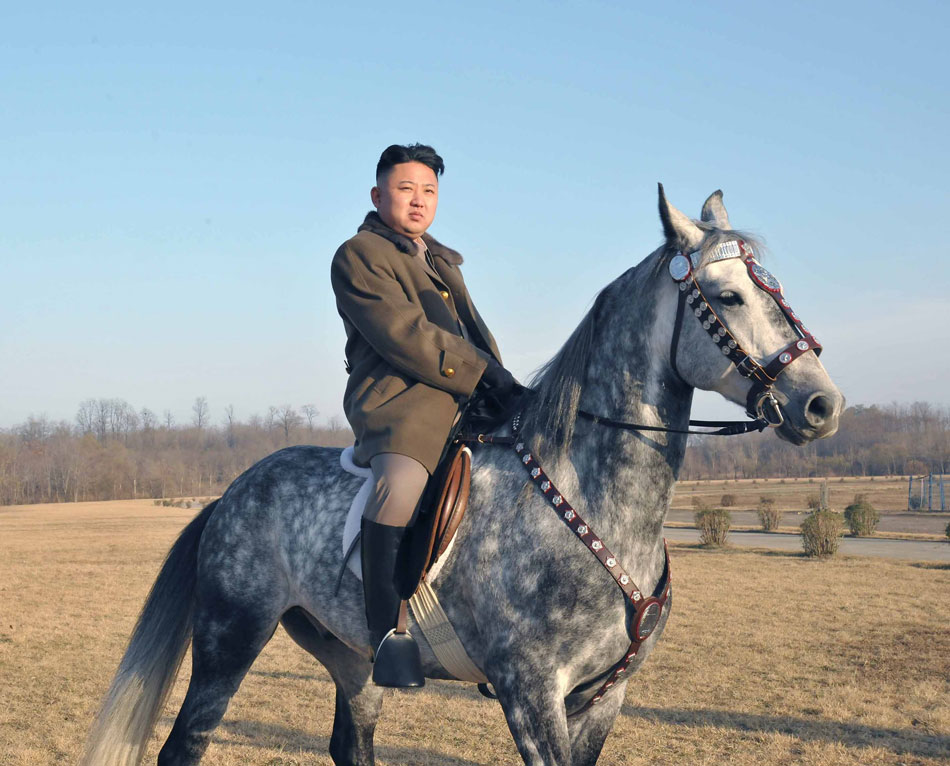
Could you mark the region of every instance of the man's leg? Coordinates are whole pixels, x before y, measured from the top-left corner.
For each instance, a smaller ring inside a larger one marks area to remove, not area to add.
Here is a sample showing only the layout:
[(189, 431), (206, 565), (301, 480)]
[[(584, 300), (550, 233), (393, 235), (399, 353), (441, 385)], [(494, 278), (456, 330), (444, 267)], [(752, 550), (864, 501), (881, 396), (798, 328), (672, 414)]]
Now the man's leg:
[(424, 685), (418, 648), (409, 634), (395, 634), (401, 600), (395, 584), (399, 548), (405, 534), (405, 527), (413, 520), (428, 479), (428, 472), (417, 460), (395, 453), (384, 453), (371, 458), (371, 464), (375, 482), (373, 494), (367, 503), (362, 522), (361, 551), (363, 582), (367, 618), (374, 655), (373, 681), (381, 686), (410, 687)]

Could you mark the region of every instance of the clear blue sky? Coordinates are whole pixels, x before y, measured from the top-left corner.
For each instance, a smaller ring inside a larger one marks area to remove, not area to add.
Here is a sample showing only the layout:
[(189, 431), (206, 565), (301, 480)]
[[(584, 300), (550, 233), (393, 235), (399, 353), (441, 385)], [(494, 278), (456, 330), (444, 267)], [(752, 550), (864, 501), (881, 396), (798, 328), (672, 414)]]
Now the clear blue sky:
[[(933, 2), (650, 3), (614, 2), (432, 3), (167, 3), (146, 11), (127, 3), (19, 4), (3, 10), (0, 36), (0, 428), (33, 414), (72, 420), (81, 399), (116, 396), (187, 423), (195, 396), (207, 396), (216, 423), (230, 403), (241, 420), (272, 405), (315, 403), (323, 417), (342, 414), (344, 336), (327, 279), (330, 256), (366, 214), (377, 155), (390, 142), (432, 143), (447, 161), (433, 234), (465, 254), (467, 283), (513, 371), (522, 377), (557, 350), (598, 289), (660, 244), (655, 182), (662, 181), (673, 204), (694, 217), (708, 193), (721, 187), (733, 224), (764, 236), (791, 303), (825, 344), (824, 362), (852, 404), (924, 399), (950, 405), (948, 266), (948, 4)], [(694, 414), (723, 414), (721, 404), (703, 399)]]

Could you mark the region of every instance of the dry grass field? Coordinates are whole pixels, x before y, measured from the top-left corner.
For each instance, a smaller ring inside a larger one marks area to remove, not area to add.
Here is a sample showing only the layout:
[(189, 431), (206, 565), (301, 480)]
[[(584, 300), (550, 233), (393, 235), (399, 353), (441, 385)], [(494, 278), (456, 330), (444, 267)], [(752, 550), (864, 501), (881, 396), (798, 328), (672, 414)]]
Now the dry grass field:
[[(669, 625), (657, 649), (627, 689), (626, 703), (600, 761), (606, 765), (675, 764), (863, 764), (947, 764), (950, 760), (950, 569), (945, 565), (852, 558), (818, 562), (792, 554), (742, 550), (711, 551), (679, 545), (673, 548), (674, 606)], [(194, 511), (154, 507), (149, 500), (0, 508), (0, 762), (6, 766), (75, 764), (100, 697), (107, 687), (137, 613), (167, 548)], [(204, 762), (210, 766), (331, 764), (327, 752), (333, 706), (332, 685), (326, 673), (279, 630), (251, 671), (216, 734)], [(430, 683), (423, 691), (388, 697), (376, 738), (379, 764), (445, 766), (520, 763), (498, 706), (463, 684)], [(171, 725), (187, 684), (187, 661), (148, 752), (151, 763)]]

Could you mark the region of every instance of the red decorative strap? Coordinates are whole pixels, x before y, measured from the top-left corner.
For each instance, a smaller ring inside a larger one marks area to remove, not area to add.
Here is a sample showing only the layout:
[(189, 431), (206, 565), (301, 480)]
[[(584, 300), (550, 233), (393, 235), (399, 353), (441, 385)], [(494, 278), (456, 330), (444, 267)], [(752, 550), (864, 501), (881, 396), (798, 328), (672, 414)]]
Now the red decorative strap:
[(633, 640), (624, 656), (612, 669), (607, 679), (590, 700), (574, 714), (581, 712), (598, 703), (606, 691), (614, 685), (636, 656), (642, 643), (649, 637), (658, 622), (671, 592), (671, 580), (669, 556), (665, 540), (664, 545), (665, 558), (664, 573), (658, 585), (660, 596), (645, 596), (611, 551), (563, 496), (543, 470), (535, 457), (527, 450), (523, 441), (519, 441), (513, 446), (532, 481), (546, 498), (562, 520), (586, 546), (611, 575), (624, 594), (631, 602), (636, 610), (633, 625)]

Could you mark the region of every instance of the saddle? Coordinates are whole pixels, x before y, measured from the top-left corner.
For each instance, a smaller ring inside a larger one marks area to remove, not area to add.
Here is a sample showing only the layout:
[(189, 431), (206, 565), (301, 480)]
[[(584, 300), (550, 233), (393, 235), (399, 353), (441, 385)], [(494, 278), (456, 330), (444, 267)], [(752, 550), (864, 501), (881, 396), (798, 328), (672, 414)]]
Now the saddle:
[[(427, 483), (420, 502), (420, 510), (413, 524), (408, 529), (398, 552), (397, 580), (394, 584), (403, 600), (411, 598), (427, 575), (433, 580), (438, 571), (437, 563), (450, 546), (467, 508), (471, 471), (471, 451), (453, 438), (447, 445), (435, 472)], [(367, 480), (355, 498), (346, 522), (343, 537), (343, 556), (336, 580), (335, 592), (339, 592), (345, 571), (348, 567), (356, 577), (361, 577), (360, 566), (354, 555), (359, 556), (359, 525), (363, 507), (369, 496), (371, 471), (352, 462), (352, 447), (341, 454), (341, 465), (345, 471)]]
[(397, 584), (401, 597), (406, 600), (412, 597), (422, 582), (449, 547), (467, 509), (470, 487), (472, 453), (468, 447), (459, 442), (451, 442), (435, 473), (428, 482), (421, 501), (420, 510), (416, 520), (409, 529), (399, 552), (401, 579)]

